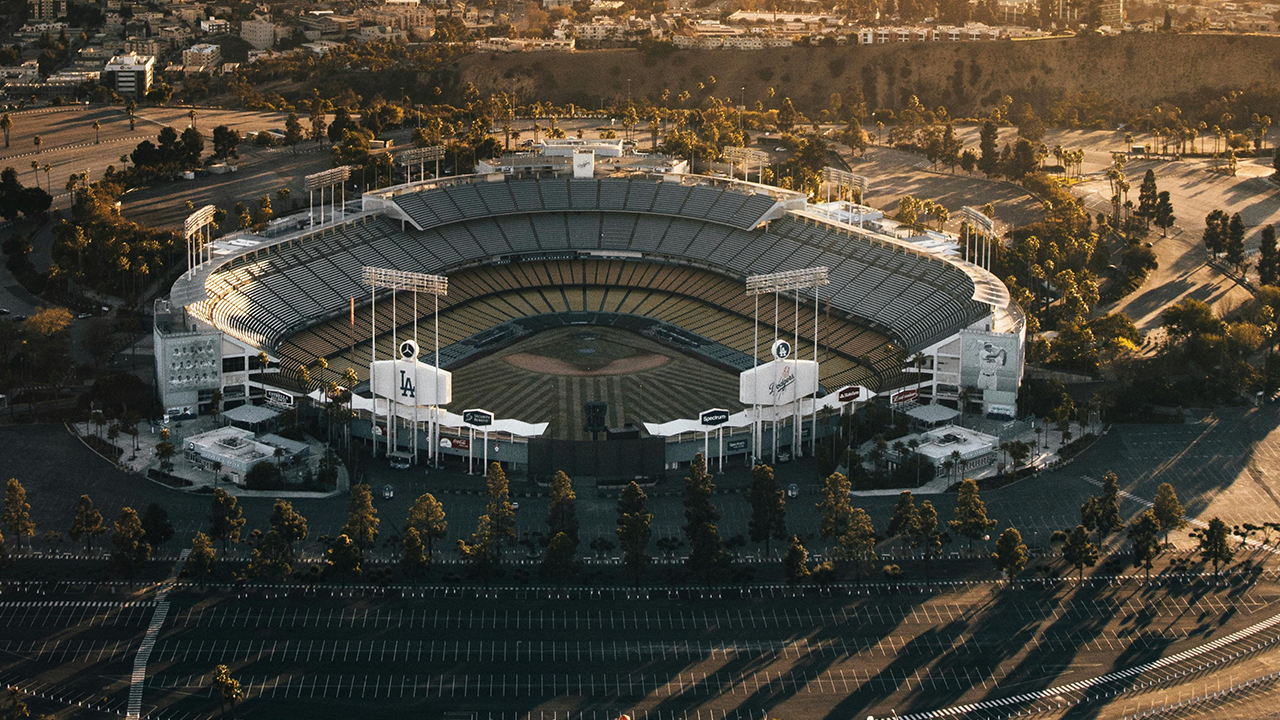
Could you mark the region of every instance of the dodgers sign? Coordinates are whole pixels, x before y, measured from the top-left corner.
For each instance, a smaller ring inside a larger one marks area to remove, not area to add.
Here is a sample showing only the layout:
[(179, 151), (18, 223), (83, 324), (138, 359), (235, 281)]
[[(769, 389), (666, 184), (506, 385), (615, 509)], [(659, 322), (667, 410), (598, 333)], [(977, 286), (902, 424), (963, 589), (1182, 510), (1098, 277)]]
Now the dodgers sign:
[(771, 348), (772, 355), (778, 360), (785, 360), (791, 355), (792, 349), (791, 344), (785, 340), (779, 339), (774, 342)]
[(389, 399), (403, 405), (432, 406), (448, 405), (452, 398), (452, 378), (449, 372), (415, 360), (386, 360), (373, 363), (371, 369), (374, 393), (379, 397)]

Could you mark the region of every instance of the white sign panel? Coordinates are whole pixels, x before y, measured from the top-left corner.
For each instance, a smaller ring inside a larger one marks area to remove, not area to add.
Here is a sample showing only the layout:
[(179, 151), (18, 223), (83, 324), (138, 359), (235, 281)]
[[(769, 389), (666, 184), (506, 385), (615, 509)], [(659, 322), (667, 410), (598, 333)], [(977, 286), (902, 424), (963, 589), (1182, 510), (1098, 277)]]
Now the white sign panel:
[(452, 399), (452, 378), (450, 372), (436, 369), (429, 364), (408, 360), (386, 360), (372, 363), (372, 376), (374, 380), (374, 392), (378, 397), (387, 398), (404, 405), (431, 406), (447, 405)]
[(818, 364), (811, 360), (776, 360), (745, 371), (740, 374), (740, 402), (745, 404), (780, 405), (796, 402), (799, 398), (814, 395), (818, 386)]

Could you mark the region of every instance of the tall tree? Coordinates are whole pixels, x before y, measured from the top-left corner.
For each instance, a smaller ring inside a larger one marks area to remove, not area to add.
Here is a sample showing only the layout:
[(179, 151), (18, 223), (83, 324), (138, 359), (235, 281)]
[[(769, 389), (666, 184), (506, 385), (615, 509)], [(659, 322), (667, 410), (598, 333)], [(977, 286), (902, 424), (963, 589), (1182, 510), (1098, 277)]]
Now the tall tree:
[(1153, 213), (1154, 224), (1162, 230), (1162, 237), (1167, 237), (1169, 228), (1173, 226), (1176, 221), (1169, 191), (1160, 191), (1157, 200)]
[(577, 575), (580, 565), (575, 555), (575, 541), (564, 532), (558, 532), (550, 539), (539, 570), (541, 575), (561, 587), (568, 581)]
[(271, 526), (288, 545), (290, 553), (294, 552), (295, 543), (304, 542), (309, 534), (308, 524), (305, 517), (294, 509), (291, 503), (282, 499), (276, 499), (273, 505), (270, 521)]
[(848, 478), (839, 473), (832, 473), (823, 480), (822, 499), (816, 505), (820, 513), (820, 537), (827, 540), (837, 540), (849, 530), (852, 512), (850, 501), (851, 484)]
[(500, 542), (504, 540), (512, 540), (516, 537), (515, 522), (515, 510), (510, 501), (509, 484), (501, 465), (497, 462), (493, 462), (488, 469), (486, 479), (486, 487), (489, 500), (486, 506), (486, 513), (490, 519), (490, 523)]
[(500, 568), (502, 536), (497, 529), (488, 515), (483, 515), (478, 518), (476, 531), (472, 534), (470, 542), (461, 539), (457, 541), (460, 555), (474, 576), (482, 580), (486, 588)]
[(431, 493), (425, 493), (416, 499), (407, 516), (405, 526), (409, 528), (415, 529), (426, 544), (428, 555), (433, 554), (433, 545), (435, 540), (443, 539), (447, 534), (448, 524), (443, 506)]
[(546, 523), (548, 527), (548, 535), (551, 539), (562, 533), (566, 536), (575, 553), (579, 543), (579, 522), (576, 510), (576, 496), (570, 478), (563, 471), (557, 471), (552, 478), (549, 489), (550, 501)]
[(988, 119), (983, 124), (980, 131), (978, 169), (988, 177), (997, 177), (1000, 173), (1000, 152), (998, 144), (999, 128), (993, 120)]
[(111, 538), (112, 548), (111, 562), (113, 567), (127, 577), (132, 578), (150, 556), (151, 546), (145, 539), (145, 532), (136, 511), (129, 507), (123, 507), (118, 520), (114, 522)]
[(103, 518), (101, 514), (96, 508), (91, 498), (87, 494), (81, 496), (78, 501), (73, 519), (68, 535), (76, 542), (84, 541), (86, 550), (91, 549), (95, 537), (105, 532)]
[(362, 550), (372, 548), (378, 536), (380, 521), (377, 517), (377, 510), (373, 506), (371, 490), (368, 485), (363, 483), (352, 486), (349, 497), (347, 522), (340, 532), (358, 545)]
[(1172, 485), (1168, 483), (1162, 483), (1158, 486), (1153, 504), (1153, 508), (1166, 544), (1168, 543), (1168, 533), (1186, 526), (1185, 510), (1180, 502)]
[(646, 550), (652, 534), (651, 525), (653, 516), (647, 509), (646, 504), (647, 496), (637, 483), (633, 481), (623, 489), (617, 504), (617, 525), (616, 532), (623, 555), (622, 559), (624, 566), (632, 576), (637, 586), (641, 577), (653, 560)]
[[(1259, 246), (1259, 257), (1257, 263), (1260, 284), (1274, 286), (1280, 283), (1280, 255), (1277, 250), (1276, 234), (1274, 225), (1268, 224), (1262, 227)], [(1279, 156), (1280, 151), (1276, 151)]]
[(1119, 530), (1125, 525), (1120, 511), (1119, 483), (1117, 473), (1110, 471), (1103, 476), (1103, 494), (1099, 497), (1098, 514), (1096, 521), (1096, 529), (1098, 533), (1100, 543), (1113, 533)]
[(156, 503), (150, 503), (144, 513), (141, 520), (146, 539), (153, 549), (157, 549), (172, 539), (176, 532), (166, 510)]
[(914, 503), (913, 494), (909, 491), (902, 491), (900, 495), (888, 525), (886, 536), (890, 538), (901, 535), (908, 536), (914, 532), (914, 527), (918, 522), (918, 511)]
[(1229, 222), (1229, 217), (1221, 210), (1213, 210), (1206, 215), (1205, 222), (1205, 228), (1202, 238), (1208, 252), (1215, 258), (1225, 250), (1227, 242), (1227, 229)]
[(1023, 543), (1021, 535), (1017, 529), (1010, 527), (1005, 529), (997, 540), (994, 552), (991, 557), (996, 568), (1010, 580), (1017, 576), (1025, 567), (1027, 560), (1027, 546)]
[(277, 582), (288, 578), (292, 572), (292, 565), (294, 557), (292, 548), (280, 531), (274, 528), (263, 535), (253, 550), (250, 562), (246, 569), (247, 575), (270, 582)]
[(1230, 562), (1234, 556), (1234, 551), (1229, 542), (1229, 530), (1227, 526), (1220, 518), (1215, 516), (1210, 521), (1207, 527), (1199, 532), (1199, 551), (1203, 560), (1213, 562), (1215, 576), (1219, 574), (1220, 564), (1225, 564)]
[(0, 115), (0, 131), (2, 131), (4, 136), (4, 146), (6, 149), (10, 147), (10, 137), (13, 125), (13, 121), (8, 113), (4, 113), (3, 115)]
[(921, 505), (917, 514), (917, 519), (908, 538), (912, 547), (918, 550), (923, 550), (927, 569), (930, 565), (932, 560), (941, 550), (943, 545), (948, 539), (945, 535), (939, 532), (938, 515), (931, 501), (925, 500)]
[(876, 559), (876, 537), (874, 525), (868, 513), (860, 507), (851, 508), (848, 525), (844, 533), (837, 538), (836, 555), (839, 560), (853, 566), (856, 581), (860, 581), (863, 567)]
[(1243, 268), (1244, 262), (1244, 250), (1245, 228), (1240, 212), (1231, 215), (1228, 225), (1225, 246), (1225, 252), (1226, 260), (1237, 269)]
[(219, 696), (222, 710), (224, 714), (228, 705), (233, 709), (237, 702), (244, 699), (245, 695), (238, 681), (231, 677), (228, 666), (219, 664), (215, 669), (212, 681), (212, 688)]
[(30, 506), (26, 501), (27, 496), (24, 486), (15, 478), (10, 478), (7, 482), (3, 508), (0, 512), (0, 524), (9, 529), (10, 536), (14, 539), (16, 548), (20, 550), (22, 546), (22, 537), (34, 537), (36, 526), (30, 516)]
[(997, 520), (987, 518), (985, 502), (979, 498), (979, 489), (975, 480), (966, 478), (960, 485), (955, 508), (955, 519), (947, 523), (952, 532), (968, 539), (970, 551), (974, 541), (985, 537), (997, 524)]
[(786, 524), (785, 517), (786, 507), (785, 494), (781, 486), (777, 481), (772, 468), (764, 464), (756, 464), (752, 470), (751, 482), (746, 494), (746, 498), (751, 508), (751, 514), (748, 527), (750, 539), (756, 543), (764, 543), (764, 553), (769, 556), (771, 539), (776, 539), (780, 541), (786, 539)]
[(718, 523), (720, 516), (711, 499), (715, 490), (714, 478), (707, 471), (705, 460), (701, 454), (697, 454), (690, 467), (689, 475), (684, 478), (683, 497), (686, 522), (684, 529), (687, 538), (692, 545), (697, 530), (705, 523), (713, 524)]
[(1080, 573), (1080, 580), (1083, 581), (1083, 568), (1095, 566), (1099, 556), (1097, 547), (1091, 542), (1089, 532), (1083, 525), (1079, 525), (1070, 533), (1061, 550), (1064, 560)]
[(707, 471), (705, 458), (699, 453), (692, 463), (684, 484), (685, 534), (689, 541), (690, 551), (686, 564), (696, 577), (703, 579), (708, 586), (718, 581), (727, 570), (731, 560), (723, 545), (717, 526), (720, 516), (711, 499), (715, 489), (712, 477)]
[(790, 539), (786, 553), (783, 561), (785, 577), (788, 585), (794, 585), (800, 582), (810, 574), (808, 558), (808, 552), (801, 542), (798, 536), (793, 535)]
[(1161, 526), (1154, 510), (1147, 509), (1134, 518), (1129, 525), (1127, 534), (1130, 542), (1133, 554), (1133, 566), (1144, 568), (1148, 580), (1154, 559), (1159, 551), (1159, 541)]
[(192, 541), (191, 550), (185, 565), (185, 573), (189, 576), (198, 578), (202, 587), (205, 579), (211, 574), (215, 557), (215, 550), (209, 537), (202, 532), (197, 532)]
[(212, 505), (210, 518), (211, 528), (210, 536), (213, 540), (222, 542), (224, 557), (228, 550), (228, 543), (239, 543), (241, 532), (246, 522), (241, 509), (236, 498), (220, 488), (215, 488), (212, 498)]
[(296, 153), (296, 146), (304, 137), (304, 131), (297, 114), (291, 111), (286, 118), (284, 143), (291, 148), (292, 151)]
[(410, 577), (419, 577), (429, 569), (433, 560), (432, 556), (426, 551), (421, 535), (416, 528), (410, 525), (405, 530), (401, 543), (401, 558), (400, 562), (402, 570)]
[(350, 578), (358, 576), (362, 573), (363, 553), (358, 543), (345, 534), (341, 534), (333, 540), (326, 552), (325, 565), (325, 573), (342, 578)]
[(1153, 169), (1147, 169), (1139, 189), (1139, 203), (1134, 215), (1142, 218), (1148, 227), (1155, 216), (1155, 211), (1158, 198), (1158, 188), (1155, 174)]

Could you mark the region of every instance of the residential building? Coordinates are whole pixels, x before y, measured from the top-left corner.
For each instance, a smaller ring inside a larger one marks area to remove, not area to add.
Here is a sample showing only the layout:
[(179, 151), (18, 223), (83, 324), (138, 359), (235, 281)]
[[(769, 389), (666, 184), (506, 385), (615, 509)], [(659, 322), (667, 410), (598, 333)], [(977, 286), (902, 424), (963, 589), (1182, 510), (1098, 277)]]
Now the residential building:
[(104, 67), (101, 75), (103, 83), (121, 95), (137, 98), (143, 97), (150, 89), (154, 76), (156, 57), (129, 53), (111, 58)]
[(38, 61), (34, 60), (23, 62), (20, 66), (0, 67), (0, 83), (29, 83), (37, 81), (39, 77)]
[(124, 40), (123, 50), (128, 53), (134, 53), (140, 55), (146, 55), (157, 56), (163, 53), (166, 48), (158, 38), (154, 37), (129, 37)]
[(200, 28), (203, 33), (207, 35), (216, 35), (229, 33), (231, 29), (230, 23), (225, 20), (215, 18), (213, 19), (204, 19), (200, 21)]
[(240, 37), (257, 50), (264, 50), (273, 46), (278, 35), (277, 27), (268, 19), (260, 18), (256, 16), (241, 22)]
[(55, 20), (66, 16), (68, 7), (68, 0), (27, 0), (28, 16), (28, 20)]
[(201, 66), (215, 70), (222, 63), (221, 47), (210, 43), (201, 43), (187, 48), (183, 53), (183, 65), (200, 67)]

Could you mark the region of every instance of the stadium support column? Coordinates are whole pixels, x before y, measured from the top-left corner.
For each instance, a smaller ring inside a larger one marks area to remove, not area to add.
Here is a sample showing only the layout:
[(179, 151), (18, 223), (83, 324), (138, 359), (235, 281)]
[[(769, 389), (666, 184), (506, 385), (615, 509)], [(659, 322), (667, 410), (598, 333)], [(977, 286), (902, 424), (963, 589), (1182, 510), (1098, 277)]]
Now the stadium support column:
[[(398, 452), (398, 404), (394, 398), (394, 391), (390, 397), (388, 409), (388, 453)], [(399, 360), (398, 341), (397, 333), (398, 325), (396, 288), (392, 287), (392, 307), (393, 311), (392, 328), (392, 345), (393, 360)], [(395, 378), (393, 374), (393, 387), (395, 382)]]
[(370, 392), (372, 401), (371, 422), (372, 458), (377, 459), (377, 400), (375, 371), (376, 363), (376, 287), (371, 286), (371, 341), (370, 346), (371, 350), (370, 373)]
[[(802, 412), (798, 383), (795, 394), (794, 407), (793, 432), (792, 457), (799, 458), (802, 446)], [(798, 287), (794, 292), (794, 309), (793, 328), (794, 332), (793, 347), (793, 376), (798, 377), (798, 366), (794, 353), (798, 352), (799, 308), (800, 291)]]
[[(814, 310), (813, 358), (816, 368), (818, 365), (819, 314), (819, 293), (818, 286), (814, 285)], [(812, 418), (811, 427), (811, 457), (816, 457), (816, 445), (817, 431), (816, 427), (818, 390), (820, 373), (815, 378), (815, 386), (813, 390)]]
[[(776, 390), (778, 380), (777, 375), (777, 367), (775, 363), (773, 371), (773, 381), (771, 385), (771, 390), (773, 395), (771, 425), (771, 449), (770, 462), (776, 465), (777, 461), (778, 437), (777, 431), (778, 397)], [(775, 335), (774, 339), (775, 347), (778, 340), (779, 310), (779, 291), (775, 288), (775, 302), (774, 325)]]
[[(760, 446), (762, 441), (759, 414), (759, 401), (758, 394), (753, 390), (752, 439), (752, 458), (751, 465), (758, 463), (761, 457)], [(754, 296), (753, 331), (753, 370), (758, 369), (758, 333), (759, 295), (757, 292)]]
[[(439, 367), (440, 363), (439, 350), (438, 295), (433, 293), (434, 305), (433, 311), (434, 329), (434, 364), (435, 387), (432, 394), (439, 394)], [(432, 431), (435, 436), (431, 438), (432, 449), (429, 451), (436, 460), (436, 467), (440, 467), (439, 458), (439, 405), (434, 405), (432, 412)]]
[[(413, 412), (413, 421), (412, 444), (413, 462), (416, 466), (418, 462), (418, 438), (419, 428), (418, 409), (419, 403), (415, 397)], [(413, 292), (413, 337), (415, 348), (418, 346), (418, 334), (417, 330), (418, 322), (418, 294), (415, 289)], [(414, 377), (415, 383), (417, 382), (416, 371), (415, 367)]]

